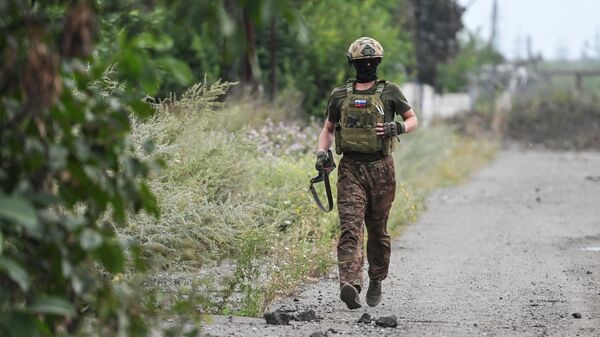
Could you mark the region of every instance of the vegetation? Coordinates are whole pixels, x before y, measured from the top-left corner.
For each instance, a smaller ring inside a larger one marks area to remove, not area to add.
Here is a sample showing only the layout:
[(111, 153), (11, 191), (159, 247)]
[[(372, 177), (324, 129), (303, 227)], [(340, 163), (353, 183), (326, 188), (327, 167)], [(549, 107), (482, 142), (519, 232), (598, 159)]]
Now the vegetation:
[(408, 6), (409, 10), (414, 14), (410, 16), (409, 24), (410, 30), (413, 32), (416, 49), (417, 71), (417, 82), (431, 85), (439, 89), (438, 70), (438, 66), (444, 64), (453, 59), (460, 49), (458, 34), (463, 28), (462, 16), (465, 9), (455, 0), (411, 0)]
[[(271, 1), (265, 0), (243, 1), (229, 1), (219, 0), (191, 2), (187, 1), (168, 0), (149, 7), (131, 6), (135, 1), (118, 2), (114, 4), (123, 14), (110, 20), (105, 44), (110, 47), (112, 38), (123, 25), (131, 26), (130, 30), (141, 29), (163, 45), (172, 46), (170, 54), (191, 66), (194, 82), (202, 82), (205, 76), (210, 81), (223, 80), (241, 82), (237, 90), (258, 95), (262, 92), (268, 92), (271, 99), (276, 99), (276, 93), (303, 93), (299, 99), (305, 111), (313, 115), (320, 115), (325, 103), (323, 97), (325, 93), (354, 75), (353, 71), (346, 63), (346, 51), (351, 42), (361, 35), (370, 35), (378, 39), (386, 47), (386, 58), (382, 65), (382, 71), (389, 75), (389, 80), (399, 81), (406, 77), (402, 67), (413, 61), (413, 49), (409, 34), (403, 32), (400, 26), (404, 16), (397, 14), (398, 1), (387, 0), (349, 1), (334, 0), (328, 1)], [(185, 86), (165, 81), (160, 91), (160, 97), (183, 90)]]
[(441, 91), (448, 92), (467, 92), (470, 85), (473, 85), (471, 77), (481, 71), (484, 67), (496, 64), (500, 64), (503, 60), (502, 55), (495, 50), (488, 43), (480, 40), (477, 36), (470, 34), (466, 34), (464, 38), (460, 40), (460, 50), (449, 62), (437, 64), (437, 86)]
[[(331, 242), (335, 218), (334, 214), (324, 215), (314, 206), (305, 188), (314, 168), (313, 148), (314, 138), (320, 130), (315, 126), (301, 126), (289, 122), (285, 124), (269, 122), (257, 129), (231, 127), (239, 120), (239, 104), (215, 110), (216, 98), (229, 87), (228, 83), (210, 85), (202, 84), (192, 87), (180, 99), (157, 103), (157, 115), (148, 122), (137, 125), (132, 137), (140, 148), (146, 139), (155, 139), (157, 146), (154, 154), (168, 165), (149, 182), (157, 196), (162, 216), (158, 220), (144, 215), (134, 218), (128, 227), (122, 229), (122, 235), (138, 239), (152, 258), (153, 265), (159, 270), (171, 272), (194, 271), (201, 267), (209, 267), (224, 261), (234, 261), (235, 272), (228, 281), (213, 282), (210, 286), (226, 284), (224, 288), (210, 290), (216, 298), (206, 305), (209, 310), (223, 312), (234, 310), (229, 297), (240, 291), (244, 294), (244, 306), (238, 309), (237, 313), (255, 315), (281, 291), (309, 275), (328, 271), (331, 264)], [(178, 296), (178, 289), (169, 289), (170, 284), (163, 290)], [(272, 115), (286, 113), (275, 110)], [(174, 298), (166, 296), (167, 304)]]
[[(320, 115), (324, 107), (323, 94), (354, 75), (353, 68), (341, 66), (346, 62), (345, 54), (350, 43), (360, 36), (372, 36), (384, 45), (386, 56), (380, 68), (386, 79), (397, 82), (417, 76), (421, 82), (437, 85), (437, 67), (452, 60), (460, 48), (457, 34), (462, 28), (462, 9), (455, 0), (423, 2), (388, 0), (348, 1), (337, 0), (321, 1), (301, 1), (293, 0), (277, 1), (261, 0), (245, 1), (217, 0), (193, 2), (177, 0), (159, 1), (150, 6), (135, 6), (136, 0), (106, 2), (105, 8), (118, 9), (119, 14), (109, 16), (103, 22), (102, 46), (108, 51), (116, 49), (114, 38), (124, 26), (130, 31), (143, 30), (145, 42), (160, 48), (169, 47), (170, 55), (190, 66), (192, 82), (203, 82), (205, 74), (209, 81), (223, 80), (241, 82), (236, 90), (253, 94), (268, 93), (271, 99), (275, 99), (278, 93), (303, 93), (299, 99), (304, 110), (313, 116)], [(185, 86), (168, 79), (159, 89), (159, 97), (184, 90)], [(162, 62), (167, 66), (173, 62)]]
[(587, 150), (600, 148), (600, 96), (595, 92), (585, 91), (577, 92), (570, 89), (565, 89), (560, 87), (555, 87), (536, 89), (531, 90), (528, 94), (517, 97), (505, 123), (507, 136), (529, 145), (541, 145), (545, 147), (554, 149)]
[[(459, 132), (470, 136), (479, 137), (486, 134), (491, 134), (529, 146), (560, 150), (591, 150), (600, 148), (600, 139), (598, 135), (600, 130), (598, 106), (599, 100), (597, 89), (600, 84), (594, 74), (599, 66), (588, 60), (578, 61), (545, 61), (534, 59), (523, 64), (520, 68), (510, 71), (510, 64), (505, 65), (494, 80), (490, 70), (478, 79), (479, 84), (477, 88), (479, 97), (473, 111), (450, 118), (445, 121), (456, 126)], [(476, 53), (472, 60), (493, 59), (497, 57), (494, 51)], [(462, 62), (460, 56), (454, 60), (458, 67), (462, 65), (475, 64), (474, 62)], [(451, 76), (454, 80), (448, 83), (458, 84), (459, 76)], [(470, 48), (464, 48), (462, 52), (467, 56)], [(453, 72), (445, 65), (440, 68)], [(577, 81), (577, 73), (582, 77)]]
[[(93, 335), (145, 335), (148, 330), (143, 318), (145, 310), (127, 285), (113, 282), (111, 277), (129, 268), (142, 268), (136, 243), (123, 241), (116, 234), (115, 227), (124, 225), (128, 214), (144, 211), (158, 217), (156, 200), (144, 179), (154, 164), (130, 153), (126, 138), (130, 130), (130, 115), (143, 119), (152, 113), (151, 107), (141, 101), (143, 89), (128, 81), (120, 85), (108, 79), (112, 69), (117, 69), (121, 77), (134, 79), (140, 74), (134, 65), (155, 62), (137, 43), (134, 36), (120, 37), (121, 53), (104, 58), (94, 53), (94, 31), (97, 18), (92, 7), (86, 2), (54, 1), (50, 4), (20, 1), (2, 1), (0, 50), (3, 56), (0, 74), (0, 245), (0, 335), (18, 337), (86, 334)], [(152, 81), (142, 82), (149, 87), (158, 86), (160, 75), (152, 73)], [(144, 143), (145, 150), (151, 149), (151, 143)], [(125, 246), (131, 254), (124, 255)], [(95, 324), (86, 324), (90, 318)]]

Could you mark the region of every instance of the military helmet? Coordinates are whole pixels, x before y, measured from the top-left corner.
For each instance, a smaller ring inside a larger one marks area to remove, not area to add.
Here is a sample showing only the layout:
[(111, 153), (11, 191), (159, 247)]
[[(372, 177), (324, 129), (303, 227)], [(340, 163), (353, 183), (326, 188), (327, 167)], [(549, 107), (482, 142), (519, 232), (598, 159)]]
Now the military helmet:
[(379, 42), (372, 38), (368, 37), (361, 37), (353, 42), (350, 46), (347, 52), (347, 57), (349, 62), (360, 59), (383, 58), (384, 54), (383, 48)]

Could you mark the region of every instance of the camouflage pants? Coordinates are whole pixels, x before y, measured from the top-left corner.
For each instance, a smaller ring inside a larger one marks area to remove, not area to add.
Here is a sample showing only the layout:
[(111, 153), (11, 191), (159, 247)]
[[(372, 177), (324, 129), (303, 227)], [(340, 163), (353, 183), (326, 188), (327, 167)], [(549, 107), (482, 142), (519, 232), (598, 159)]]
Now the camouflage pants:
[(357, 162), (344, 157), (340, 160), (338, 175), (338, 211), (340, 219), (341, 231), (337, 249), (340, 282), (355, 285), (362, 286), (362, 272), (364, 255), (363, 251), (364, 239), (363, 223), (368, 233), (367, 247), (368, 273), (371, 280), (384, 280), (387, 276), (390, 257), (390, 237), (387, 231), (387, 223), (390, 209), (395, 196), (396, 183), (393, 159), (390, 155), (385, 158), (374, 162)]

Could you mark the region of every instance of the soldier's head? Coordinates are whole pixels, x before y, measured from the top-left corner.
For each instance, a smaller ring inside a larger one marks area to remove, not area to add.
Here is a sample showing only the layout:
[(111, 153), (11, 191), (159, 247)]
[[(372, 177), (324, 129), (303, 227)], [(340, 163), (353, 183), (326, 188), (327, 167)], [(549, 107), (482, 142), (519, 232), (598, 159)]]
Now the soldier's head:
[(374, 39), (369, 37), (361, 37), (352, 43), (349, 48), (347, 54), (348, 62), (356, 68), (356, 81), (360, 83), (369, 82), (377, 79), (376, 71), (384, 55), (384, 50), (380, 43)]

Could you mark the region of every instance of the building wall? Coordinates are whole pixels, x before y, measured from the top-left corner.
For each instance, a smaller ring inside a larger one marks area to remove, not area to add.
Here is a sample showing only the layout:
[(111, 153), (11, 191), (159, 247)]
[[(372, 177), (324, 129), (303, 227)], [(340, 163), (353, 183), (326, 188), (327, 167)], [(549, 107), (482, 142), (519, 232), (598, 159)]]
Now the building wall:
[(433, 87), (410, 82), (402, 85), (401, 88), (411, 105), (419, 117), (421, 121), (427, 124), (436, 118), (447, 118), (471, 109), (473, 104), (472, 96), (468, 93), (457, 93), (437, 94)]

